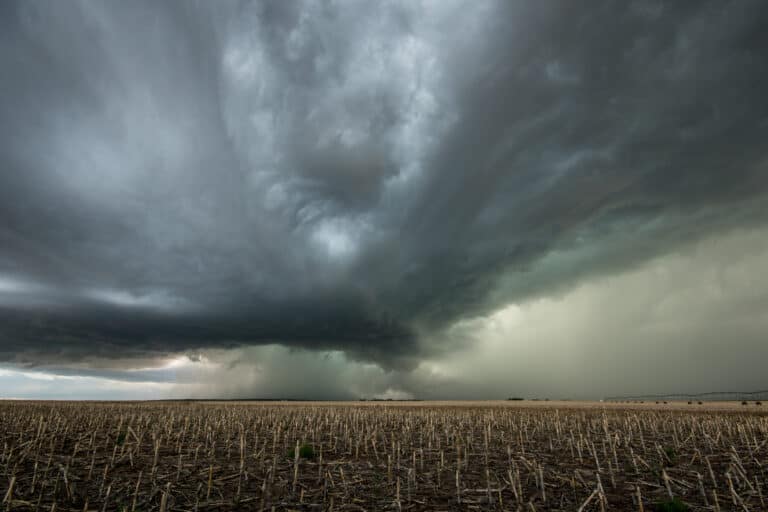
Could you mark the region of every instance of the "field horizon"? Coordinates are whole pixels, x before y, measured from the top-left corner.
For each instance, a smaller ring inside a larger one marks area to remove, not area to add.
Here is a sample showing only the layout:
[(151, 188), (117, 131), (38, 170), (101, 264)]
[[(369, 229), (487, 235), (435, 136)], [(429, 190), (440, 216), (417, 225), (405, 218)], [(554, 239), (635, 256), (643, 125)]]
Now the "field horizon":
[(768, 411), (768, 406), (763, 410), (763, 400), (748, 399), (743, 400), (630, 400), (546, 399), (478, 399), (474, 400), (462, 399), (351, 399), (347, 400), (329, 399), (277, 398), (181, 398), (155, 399), (52, 399), (46, 398), (34, 399), (9, 397), (0, 398), (0, 402), (11, 403), (55, 403), (134, 404), (138, 403), (155, 404), (214, 404), (288, 406), (387, 406), (459, 407), (540, 408), (581, 408), (632, 409), (637, 408), (665, 410), (679, 409), (692, 411), (721, 410), (730, 410), (748, 412), (753, 410), (757, 412)]

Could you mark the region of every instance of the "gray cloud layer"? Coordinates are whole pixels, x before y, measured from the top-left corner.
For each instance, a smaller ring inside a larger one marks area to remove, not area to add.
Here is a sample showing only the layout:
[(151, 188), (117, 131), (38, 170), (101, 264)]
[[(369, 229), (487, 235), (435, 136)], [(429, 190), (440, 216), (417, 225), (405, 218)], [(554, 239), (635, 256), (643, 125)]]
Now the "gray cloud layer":
[(92, 356), (139, 357), (192, 349), (262, 344), (344, 351), (350, 358), (406, 368), (439, 349), (422, 340), (466, 317), (487, 313), (512, 301), (559, 293), (590, 277), (624, 270), (685, 242), (765, 220), (768, 185), (768, 62), (766, 58), (768, 11), (763, 1), (594, 3), (589, 6), (557, 3), (275, 2), (245, 3), (3, 2), (0, 12), (0, 358), (27, 363)]

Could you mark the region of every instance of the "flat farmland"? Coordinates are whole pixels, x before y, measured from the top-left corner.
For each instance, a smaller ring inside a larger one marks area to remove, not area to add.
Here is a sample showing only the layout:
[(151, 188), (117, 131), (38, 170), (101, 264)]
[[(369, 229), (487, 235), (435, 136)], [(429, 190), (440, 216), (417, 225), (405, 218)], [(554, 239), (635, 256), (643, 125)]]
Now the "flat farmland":
[(728, 402), (708, 403), (620, 403), (529, 401), (481, 402), (39, 402), (5, 401), (0, 402), (0, 492), (5, 510), (120, 511), (267, 510), (703, 510), (768, 510), (764, 493), (768, 475), (768, 418), (760, 405)]

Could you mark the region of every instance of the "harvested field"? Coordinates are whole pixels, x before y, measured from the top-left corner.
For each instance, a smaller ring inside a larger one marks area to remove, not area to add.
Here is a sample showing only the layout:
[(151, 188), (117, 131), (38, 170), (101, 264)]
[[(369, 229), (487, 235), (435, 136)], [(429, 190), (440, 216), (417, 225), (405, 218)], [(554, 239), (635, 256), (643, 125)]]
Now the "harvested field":
[(733, 404), (609, 404), (574, 402), (372, 402), (348, 403), (164, 402), (109, 403), (0, 401), (1, 488), (4, 510), (100, 511), (265, 510), (655, 510), (659, 503), (676, 499), (694, 510), (768, 510), (765, 493), (768, 464), (768, 419), (760, 406)]

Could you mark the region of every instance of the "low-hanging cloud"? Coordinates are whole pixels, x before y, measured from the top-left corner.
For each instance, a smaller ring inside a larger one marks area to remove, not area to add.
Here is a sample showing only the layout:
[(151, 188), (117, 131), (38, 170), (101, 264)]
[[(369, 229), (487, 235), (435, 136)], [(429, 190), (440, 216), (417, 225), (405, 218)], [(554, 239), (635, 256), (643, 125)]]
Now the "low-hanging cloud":
[(355, 361), (339, 350), (307, 350), (275, 345), (206, 349), (166, 358), (113, 360), (93, 354), (75, 363), (0, 368), (0, 383), (8, 397), (142, 398), (249, 398), (354, 399), (359, 398), (502, 399), (509, 396), (592, 399), (605, 396), (760, 389), (765, 387), (763, 363), (768, 357), (768, 346), (763, 342), (768, 320), (763, 313), (768, 305), (768, 232), (763, 228), (736, 231), (698, 242), (650, 260), (630, 270), (591, 279), (563, 293), (529, 299), (498, 309), (491, 314), (459, 321), (433, 341), (428, 354), (410, 369), (383, 369), (380, 365)]
[(560, 294), (588, 280), (625, 271), (693, 241), (765, 222), (768, 181), (768, 62), (765, 58), (767, 9), (762, 1), (724, 3), (602, 2), (584, 6), (556, 3), (391, 2), (374, 4), (266, 1), (250, 3), (4, 2), (0, 11), (0, 359), (27, 366), (82, 361), (88, 357), (145, 358), (187, 351), (261, 345), (328, 351), (387, 368), (411, 369), (443, 350), (435, 340), (455, 324), (517, 302)]

